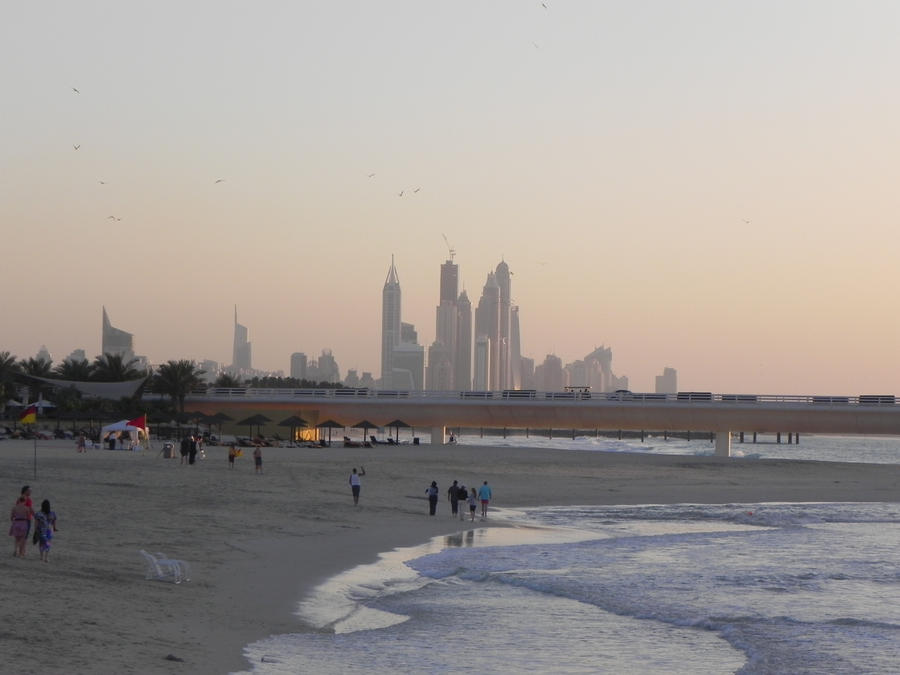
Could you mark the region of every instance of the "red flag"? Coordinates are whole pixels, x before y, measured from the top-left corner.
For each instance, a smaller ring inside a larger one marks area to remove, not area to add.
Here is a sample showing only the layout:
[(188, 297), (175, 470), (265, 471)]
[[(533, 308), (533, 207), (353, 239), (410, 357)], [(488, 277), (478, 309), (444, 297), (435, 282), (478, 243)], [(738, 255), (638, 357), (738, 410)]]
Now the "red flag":
[(35, 424), (37, 416), (37, 409), (35, 405), (30, 406), (21, 413), (19, 420), (20, 423), (25, 424)]
[(146, 414), (136, 418), (128, 421), (128, 425), (142, 429), (146, 429)]

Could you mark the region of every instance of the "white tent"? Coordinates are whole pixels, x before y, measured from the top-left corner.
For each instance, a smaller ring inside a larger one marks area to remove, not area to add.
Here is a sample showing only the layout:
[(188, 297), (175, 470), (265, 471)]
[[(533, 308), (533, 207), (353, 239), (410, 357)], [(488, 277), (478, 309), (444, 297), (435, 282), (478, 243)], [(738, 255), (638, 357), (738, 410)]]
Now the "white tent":
[[(128, 449), (147, 445), (149, 438), (149, 427), (140, 427), (129, 424), (129, 420), (121, 420), (105, 426), (101, 430), (100, 437), (101, 445), (107, 442), (111, 438), (115, 438), (120, 439), (116, 446), (120, 449)], [(121, 441), (126, 437), (130, 440), (127, 444)]]

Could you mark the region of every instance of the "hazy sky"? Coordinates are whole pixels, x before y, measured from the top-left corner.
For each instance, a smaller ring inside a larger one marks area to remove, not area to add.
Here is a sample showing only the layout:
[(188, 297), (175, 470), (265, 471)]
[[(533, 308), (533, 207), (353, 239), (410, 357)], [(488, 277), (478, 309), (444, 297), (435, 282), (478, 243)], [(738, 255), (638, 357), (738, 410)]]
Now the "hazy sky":
[(0, 349), (27, 358), (45, 343), (57, 360), (82, 347), (92, 359), (100, 349), (101, 305), (106, 306), (114, 325), (135, 334), (136, 351), (156, 362), (178, 357), (231, 362), (233, 306), (250, 332), (255, 368), (288, 370), (290, 353), (332, 349), (340, 367), (380, 373), (381, 289), (394, 254), (403, 293), (403, 320), (415, 324), (422, 345), (433, 342), (440, 267), (452, 245), (468, 297), (476, 304), (488, 272), (506, 259), (520, 311), (523, 353), (539, 362), (550, 352), (569, 363), (603, 344), (612, 348), (615, 373), (629, 376), (632, 390), (648, 391), (665, 365), (678, 369), (680, 389), (767, 393), (900, 393), (898, 290), (900, 286), (900, 86), (900, 2), (757, 1), (537, 1), (217, 2), (4, 2), (0, 34), (3, 142), (0, 151), (0, 221), (3, 245)]

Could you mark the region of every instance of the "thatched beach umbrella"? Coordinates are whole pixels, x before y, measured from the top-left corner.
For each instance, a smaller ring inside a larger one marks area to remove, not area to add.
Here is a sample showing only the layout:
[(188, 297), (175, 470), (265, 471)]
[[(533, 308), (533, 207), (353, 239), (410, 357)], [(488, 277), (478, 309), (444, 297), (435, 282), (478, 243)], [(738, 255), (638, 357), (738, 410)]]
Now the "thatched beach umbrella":
[(399, 444), (399, 428), (412, 428), (410, 425), (399, 419), (396, 419), (384, 425), (389, 428), (393, 427), (395, 430), (395, 441)]
[(291, 427), (291, 443), (293, 443), (296, 437), (296, 428), (305, 428), (309, 426), (308, 422), (307, 422), (298, 416), (294, 415), (287, 418), (277, 423), (280, 426)]
[(271, 421), (271, 419), (261, 414), (257, 414), (236, 423), (240, 426), (247, 425), (250, 427), (250, 436), (253, 437), (253, 426), (257, 425), (257, 435), (261, 435), (261, 426), (266, 423)]
[(369, 428), (377, 430), (378, 426), (368, 420), (364, 420), (352, 425), (351, 429), (352, 428), (356, 428), (363, 429), (363, 440), (364, 442), (368, 441), (367, 432)]
[(345, 426), (333, 420), (329, 419), (316, 425), (316, 428), (321, 429), (328, 429), (328, 441), (329, 447), (331, 444), (332, 430), (339, 428), (343, 429)]

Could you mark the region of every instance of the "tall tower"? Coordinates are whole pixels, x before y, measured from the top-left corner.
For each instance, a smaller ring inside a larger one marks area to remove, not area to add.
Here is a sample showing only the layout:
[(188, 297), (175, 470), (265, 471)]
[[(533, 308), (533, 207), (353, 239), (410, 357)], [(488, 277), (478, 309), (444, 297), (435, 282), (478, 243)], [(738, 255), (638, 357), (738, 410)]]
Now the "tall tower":
[(490, 390), (497, 390), (501, 389), (499, 362), (500, 320), (500, 291), (494, 272), (489, 272), (475, 315), (475, 327), (476, 345), (479, 337), (487, 337), (489, 346), (488, 377), (487, 378)]
[(498, 360), (500, 389), (512, 389), (511, 364), (510, 340), (511, 336), (510, 330), (511, 306), (511, 274), (505, 261), (501, 261), (496, 268), (495, 275), (500, 295)]
[(135, 357), (133, 349), (133, 334), (127, 332), (123, 330), (113, 327), (104, 306), (102, 309), (102, 324), (101, 355), (110, 354), (121, 356), (126, 363)]
[(473, 332), (472, 319), (472, 306), (464, 289), (457, 300), (457, 329), (454, 384), (457, 390), (472, 390), (472, 336)]
[(237, 309), (235, 304), (234, 315), (234, 329), (233, 352), (232, 370), (236, 373), (248, 373), (251, 369), (251, 344), (248, 339), (248, 328), (238, 323), (237, 314)]
[(436, 309), (436, 322), (435, 341), (429, 351), (429, 366), (430, 375), (427, 381), (428, 388), (443, 390), (452, 390), (460, 387), (455, 381), (455, 366), (457, 345), (458, 319), (457, 295), (458, 291), (458, 267), (453, 261), (454, 252), (451, 248), (450, 258), (441, 265), (439, 304)]
[(384, 284), (382, 298), (382, 335), (381, 358), (381, 388), (390, 388), (394, 386), (392, 381), (394, 349), (401, 343), (401, 290), (398, 276), (392, 255), (391, 265)]

